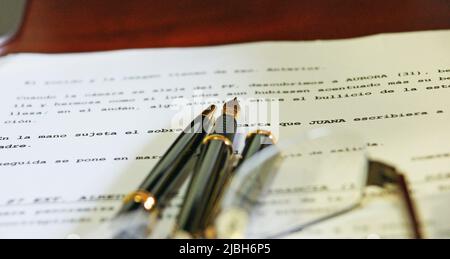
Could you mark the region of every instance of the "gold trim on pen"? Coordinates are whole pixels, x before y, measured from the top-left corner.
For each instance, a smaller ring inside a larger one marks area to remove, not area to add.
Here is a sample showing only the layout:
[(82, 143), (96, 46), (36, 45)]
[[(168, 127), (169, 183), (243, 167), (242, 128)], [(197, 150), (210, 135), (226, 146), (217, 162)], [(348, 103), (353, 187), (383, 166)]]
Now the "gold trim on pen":
[(214, 140), (218, 140), (222, 141), (228, 146), (232, 148), (233, 146), (233, 142), (232, 144), (231, 140), (226, 137), (222, 135), (217, 134), (213, 134), (208, 136), (203, 139), (203, 144), (207, 144), (210, 141)]
[(276, 139), (273, 135), (271, 131), (263, 130), (259, 129), (248, 133), (246, 137), (246, 139), (247, 139), (255, 135), (263, 135), (268, 137), (273, 143), (274, 144), (276, 144)]
[(151, 194), (145, 191), (140, 190), (135, 192), (134, 192), (126, 196), (124, 200), (124, 203), (133, 202), (140, 204), (141, 204), (146, 211), (151, 211), (155, 206), (157, 202), (155, 197)]
[(215, 239), (217, 238), (217, 234), (216, 227), (214, 226), (209, 226), (204, 232), (204, 237), (207, 239)]

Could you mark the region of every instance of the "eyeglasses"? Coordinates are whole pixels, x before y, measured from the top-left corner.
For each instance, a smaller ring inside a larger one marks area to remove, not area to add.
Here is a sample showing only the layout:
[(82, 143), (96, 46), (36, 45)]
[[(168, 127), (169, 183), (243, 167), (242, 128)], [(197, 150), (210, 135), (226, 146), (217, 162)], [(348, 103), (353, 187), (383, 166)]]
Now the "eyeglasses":
[(410, 238), (422, 238), (420, 223), (405, 175), (385, 163), (370, 160), (367, 156), (365, 143), (357, 136), (349, 132), (317, 129), (298, 136), (281, 136), (286, 140), (264, 149), (239, 166), (221, 203), (221, 210), (214, 224), (218, 238), (282, 238), (335, 218), (359, 208), (363, 208), (368, 187), (373, 186), (395, 193), (401, 201), (401, 205), (394, 207), (395, 212), (408, 221), (407, 227)]

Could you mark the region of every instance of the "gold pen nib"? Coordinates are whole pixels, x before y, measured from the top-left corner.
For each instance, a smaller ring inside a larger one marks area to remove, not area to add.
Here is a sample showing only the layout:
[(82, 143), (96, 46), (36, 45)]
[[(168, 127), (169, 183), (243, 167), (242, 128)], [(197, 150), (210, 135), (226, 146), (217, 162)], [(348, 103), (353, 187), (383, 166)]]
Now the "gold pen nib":
[(216, 110), (216, 106), (214, 105), (212, 105), (210, 106), (202, 112), (202, 115), (208, 117), (210, 120), (213, 117)]
[(241, 108), (238, 101), (237, 97), (234, 98), (234, 99), (225, 103), (223, 107), (223, 114), (226, 114), (235, 117), (235, 118), (239, 116), (240, 110)]

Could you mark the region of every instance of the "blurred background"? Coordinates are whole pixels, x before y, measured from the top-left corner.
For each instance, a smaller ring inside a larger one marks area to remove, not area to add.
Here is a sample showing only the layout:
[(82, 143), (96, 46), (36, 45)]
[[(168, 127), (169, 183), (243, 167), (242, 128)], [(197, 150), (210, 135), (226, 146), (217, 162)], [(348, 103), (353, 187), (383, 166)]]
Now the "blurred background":
[[(345, 38), (379, 33), (450, 28), (450, 0), (410, 0), (406, 1), (394, 0), (318, 0), (314, 1), (290, 0), (229, 0), (225, 1), (209, 0), (72, 0), (27, 0), (23, 18), (19, 12), (20, 4), (14, 7), (11, 2), (19, 3), (26, 0), (0, 0), (0, 32), (3, 36), (0, 49), (1, 54), (17, 52), (71, 52), (137, 48), (179, 46), (196, 46), (266, 40), (307, 40)], [(6, 37), (14, 35), (15, 27), (14, 18), (18, 18), (20, 27), (14, 37), (6, 42)]]

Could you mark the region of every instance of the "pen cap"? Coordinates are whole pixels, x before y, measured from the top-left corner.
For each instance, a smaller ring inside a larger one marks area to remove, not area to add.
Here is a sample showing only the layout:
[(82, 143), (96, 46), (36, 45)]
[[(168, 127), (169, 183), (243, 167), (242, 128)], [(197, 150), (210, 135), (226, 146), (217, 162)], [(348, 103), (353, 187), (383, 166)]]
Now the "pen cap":
[(231, 165), (231, 158), (233, 154), (232, 144), (227, 138), (222, 135), (211, 135), (204, 139), (199, 157), (196, 162), (193, 174), (183, 201), (183, 205), (180, 211), (177, 222), (176, 233), (188, 233), (196, 238), (203, 237), (218, 201), (222, 195), (224, 185), (225, 185), (229, 176)]
[[(276, 237), (290, 233), (348, 210), (360, 204), (367, 179), (367, 160), (364, 142), (356, 135), (350, 132), (324, 129), (318, 129), (299, 134), (281, 135), (279, 143), (265, 148), (244, 161), (234, 174), (228, 189), (221, 204), (221, 212), (214, 223), (219, 238), (261, 238)], [(318, 206), (329, 197), (329, 193), (339, 194), (331, 206), (322, 207)]]
[(243, 149), (241, 157), (241, 161), (240, 159), (239, 164), (240, 166), (242, 163), (250, 158), (262, 150), (276, 143), (276, 141), (273, 135), (270, 131), (262, 130), (257, 130), (251, 132), (246, 136), (244, 149)]
[[(192, 171), (192, 166), (198, 154), (199, 148), (204, 138), (212, 128), (213, 122), (213, 115), (216, 108), (213, 104), (193, 120), (176, 139), (152, 169), (136, 191), (132, 194), (135, 198), (126, 200), (119, 213), (120, 214), (128, 213), (143, 208), (149, 211), (155, 207), (160, 206), (170, 198), (182, 185)], [(136, 196), (136, 193), (141, 195)]]

